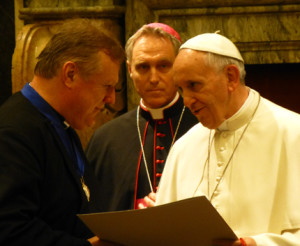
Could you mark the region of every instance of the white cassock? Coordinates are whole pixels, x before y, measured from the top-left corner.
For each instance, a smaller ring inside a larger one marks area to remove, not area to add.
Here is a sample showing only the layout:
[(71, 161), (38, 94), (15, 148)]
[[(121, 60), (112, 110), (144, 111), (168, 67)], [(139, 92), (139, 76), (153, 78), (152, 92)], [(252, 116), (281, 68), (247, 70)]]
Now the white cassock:
[(199, 123), (195, 126), (176, 142), (169, 154), (166, 165), (158, 191), (156, 205), (167, 203), (196, 196), (205, 195), (233, 230), (238, 237), (252, 236), (256, 241), (258, 246), (267, 245), (300, 245), (300, 115), (283, 108), (263, 98), (255, 91), (251, 89), (248, 98), (240, 110), (217, 129), (211, 131)]

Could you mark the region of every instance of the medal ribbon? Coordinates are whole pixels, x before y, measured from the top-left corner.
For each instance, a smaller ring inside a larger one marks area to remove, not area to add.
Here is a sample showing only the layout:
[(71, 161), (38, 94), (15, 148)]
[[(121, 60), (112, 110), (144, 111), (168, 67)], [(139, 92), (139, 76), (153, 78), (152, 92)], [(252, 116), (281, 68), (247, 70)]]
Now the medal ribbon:
[(56, 112), (35, 90), (31, 87), (28, 82), (23, 88), (21, 92), (42, 114), (50, 120), (55, 129), (57, 133), (64, 145), (69, 155), (73, 160), (76, 164), (76, 168), (79, 175), (83, 178), (84, 170), (84, 161), (81, 155), (80, 150), (81, 147), (79, 138), (75, 131), (65, 122), (63, 117)]

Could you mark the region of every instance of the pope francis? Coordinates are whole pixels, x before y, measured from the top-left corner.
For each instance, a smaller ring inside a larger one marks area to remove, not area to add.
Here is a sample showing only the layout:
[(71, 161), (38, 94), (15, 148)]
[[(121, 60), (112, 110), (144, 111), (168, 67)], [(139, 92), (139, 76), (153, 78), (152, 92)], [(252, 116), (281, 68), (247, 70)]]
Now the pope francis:
[(175, 143), (169, 154), (157, 195), (156, 205), (167, 203), (195, 196), (206, 196), (240, 239), (236, 241), (215, 240), (214, 245), (251, 246), (269, 246), (278, 245), (290, 246), (300, 245), (300, 115), (279, 106), (262, 97), (259, 93), (245, 85), (245, 71), (243, 58), (234, 44), (228, 39), (221, 35), (214, 33), (205, 33), (192, 38), (182, 45), (174, 64), (174, 79), (182, 93), (185, 103), (200, 122)]

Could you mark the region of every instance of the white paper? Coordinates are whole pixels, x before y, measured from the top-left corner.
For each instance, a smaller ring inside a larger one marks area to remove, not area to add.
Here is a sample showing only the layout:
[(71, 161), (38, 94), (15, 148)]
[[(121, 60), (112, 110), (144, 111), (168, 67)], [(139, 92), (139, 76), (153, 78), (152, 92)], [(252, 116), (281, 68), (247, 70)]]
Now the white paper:
[(237, 239), (235, 234), (204, 195), (154, 207), (145, 209), (120, 211), (78, 215), (83, 222), (101, 239), (117, 243), (128, 246), (165, 246), (169, 245), (176, 246), (192, 246), (196, 245), (203, 246), (211, 246), (213, 239)]

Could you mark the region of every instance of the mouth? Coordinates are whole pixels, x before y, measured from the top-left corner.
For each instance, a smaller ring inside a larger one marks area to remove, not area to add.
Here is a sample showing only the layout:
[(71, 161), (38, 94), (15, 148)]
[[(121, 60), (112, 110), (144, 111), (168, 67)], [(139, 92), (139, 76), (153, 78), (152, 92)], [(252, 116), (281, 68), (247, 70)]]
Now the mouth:
[(194, 115), (199, 115), (204, 108), (203, 106), (202, 108), (198, 109), (193, 109), (192, 112)]
[(95, 107), (94, 112), (97, 113), (104, 111), (105, 107), (103, 106), (101, 107)]
[(149, 89), (146, 91), (151, 92), (159, 92), (164, 90), (159, 88), (155, 88), (153, 89)]

